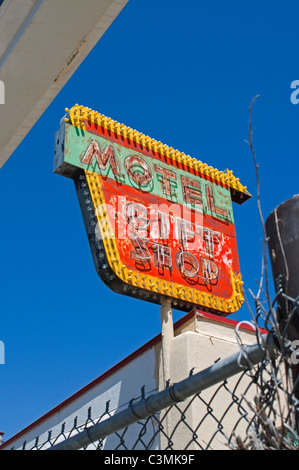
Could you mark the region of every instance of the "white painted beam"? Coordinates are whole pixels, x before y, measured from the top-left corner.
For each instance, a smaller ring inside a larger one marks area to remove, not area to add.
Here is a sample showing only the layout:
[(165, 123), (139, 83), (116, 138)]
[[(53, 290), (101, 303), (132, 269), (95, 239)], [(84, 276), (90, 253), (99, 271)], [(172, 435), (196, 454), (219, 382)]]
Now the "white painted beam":
[(4, 0), (0, 5), (0, 81), (4, 84), (5, 92), (5, 104), (0, 104), (0, 168), (1, 168), (65, 84), (112, 23), (129, 0)]

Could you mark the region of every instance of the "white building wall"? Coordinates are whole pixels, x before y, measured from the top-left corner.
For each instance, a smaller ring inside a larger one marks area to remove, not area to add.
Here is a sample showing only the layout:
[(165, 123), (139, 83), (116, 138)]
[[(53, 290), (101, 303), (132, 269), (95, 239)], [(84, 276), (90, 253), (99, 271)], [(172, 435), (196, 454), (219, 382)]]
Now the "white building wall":
[[(15, 438), (7, 448), (22, 449), (25, 440), (26, 442), (26, 450), (32, 448), (35, 444), (36, 437), (39, 436), (39, 443), (47, 442), (48, 436), (48, 432), (52, 430), (52, 437), (59, 435), (61, 431), (62, 424), (65, 423), (65, 429), (67, 433), (73, 428), (75, 417), (77, 421), (78, 426), (86, 423), (88, 416), (89, 408), (91, 408), (91, 419), (95, 421), (103, 415), (105, 415), (107, 403), (109, 400), (109, 412), (112, 414), (123, 407), (127, 407), (131, 399), (140, 397), (142, 387), (145, 386), (145, 393), (156, 389), (157, 385), (154, 375), (155, 367), (155, 349), (153, 346), (142, 353), (136, 358), (122, 366), (121, 364), (112, 369), (102, 380), (101, 377), (81, 391), (78, 395), (66, 401), (65, 406), (62, 402), (58, 411), (53, 410), (50, 415), (39, 423), (31, 425), (21, 436)], [(109, 439), (105, 444), (105, 448), (109, 447)]]

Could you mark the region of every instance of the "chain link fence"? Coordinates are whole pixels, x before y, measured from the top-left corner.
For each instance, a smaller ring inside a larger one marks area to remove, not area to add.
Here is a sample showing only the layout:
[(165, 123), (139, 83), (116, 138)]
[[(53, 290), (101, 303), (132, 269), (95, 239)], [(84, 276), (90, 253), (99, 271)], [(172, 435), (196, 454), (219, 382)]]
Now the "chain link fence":
[[(298, 428), (299, 418), (298, 385), (299, 341), (289, 339), (288, 328), (298, 316), (299, 298), (295, 299), (285, 295), (278, 281), (278, 294), (267, 312), (260, 301), (256, 300), (256, 314), (251, 326), (255, 327), (257, 343), (246, 347), (238, 340), (239, 350), (236, 354), (213, 364), (207, 369), (195, 374), (176, 384), (171, 384), (164, 390), (151, 390), (148, 394), (143, 387), (140, 395), (121, 408), (111, 410), (108, 401), (105, 410), (100, 416), (94, 417), (92, 408), (89, 408), (84, 423), (75, 418), (73, 425), (67, 429), (64, 423), (59, 431), (51, 431), (36, 438), (34, 444), (23, 443), (23, 450), (70, 450), (74, 449), (91, 450), (145, 450), (149, 451), (164, 450), (208, 450), (212, 449), (261, 450), (287, 449), (292, 450), (298, 448)], [(289, 309), (288, 319), (281, 328), (276, 316), (276, 303), (281, 299), (288, 301)], [(261, 327), (267, 330), (268, 334), (260, 334)]]

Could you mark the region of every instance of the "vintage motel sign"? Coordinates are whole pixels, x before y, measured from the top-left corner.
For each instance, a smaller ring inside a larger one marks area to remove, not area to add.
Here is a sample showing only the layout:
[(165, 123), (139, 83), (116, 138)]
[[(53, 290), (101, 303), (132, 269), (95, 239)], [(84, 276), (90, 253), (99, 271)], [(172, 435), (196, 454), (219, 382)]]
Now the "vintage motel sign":
[(74, 180), (76, 189), (96, 269), (101, 279), (115, 292), (161, 304), (162, 295), (171, 298), (173, 308), (188, 311), (195, 306), (227, 315), (239, 309), (243, 301), (242, 286), (232, 205), (232, 201), (241, 204), (251, 196), (231, 171), (222, 172), (85, 107), (77, 105), (67, 112), (56, 135), (54, 171)]

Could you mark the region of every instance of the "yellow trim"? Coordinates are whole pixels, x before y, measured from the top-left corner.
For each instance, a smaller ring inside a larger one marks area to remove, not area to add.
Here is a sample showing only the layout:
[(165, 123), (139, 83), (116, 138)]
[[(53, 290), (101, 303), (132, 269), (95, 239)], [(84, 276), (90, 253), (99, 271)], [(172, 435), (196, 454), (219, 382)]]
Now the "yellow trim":
[(121, 261), (115, 236), (105, 209), (103, 206), (105, 199), (100, 179), (97, 174), (89, 171), (85, 171), (86, 176), (96, 214), (97, 221), (99, 225), (104, 245), (107, 258), (110, 266), (114, 273), (125, 283), (148, 291), (204, 307), (217, 310), (227, 314), (237, 311), (241, 306), (244, 300), (242, 287), (243, 283), (240, 274), (236, 275), (231, 271), (231, 277), (233, 289), (233, 294), (230, 299), (226, 299), (207, 293), (200, 292), (195, 289), (184, 286), (149, 275), (128, 269)]
[(246, 187), (241, 184), (238, 177), (237, 179), (231, 170), (221, 171), (210, 166), (192, 157), (159, 142), (141, 133), (115, 121), (97, 112), (83, 106), (75, 105), (71, 109), (65, 108), (69, 115), (69, 119), (65, 119), (67, 122), (71, 121), (71, 124), (76, 127), (85, 130), (84, 120), (87, 120), (103, 127), (108, 130), (142, 145), (146, 148), (179, 162), (196, 171), (213, 179), (219, 183), (223, 184), (240, 193), (244, 194), (247, 198), (251, 196)]

